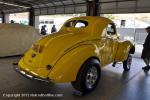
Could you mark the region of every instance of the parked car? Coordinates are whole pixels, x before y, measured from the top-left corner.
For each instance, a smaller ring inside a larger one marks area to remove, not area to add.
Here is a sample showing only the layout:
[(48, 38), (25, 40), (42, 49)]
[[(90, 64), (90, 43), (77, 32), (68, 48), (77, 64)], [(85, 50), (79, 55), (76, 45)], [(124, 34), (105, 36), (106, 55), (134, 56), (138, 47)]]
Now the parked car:
[(51, 81), (55, 83), (71, 82), (72, 86), (79, 91), (83, 93), (88, 93), (94, 90), (99, 82), (101, 75), (101, 68), (113, 62), (123, 62), (123, 67), (126, 72), (130, 69), (132, 58), (131, 54), (135, 53), (134, 52), (134, 45), (129, 41), (121, 41), (118, 36), (116, 30), (115, 24), (109, 19), (102, 17), (93, 17), (88, 16), (84, 17), (78, 17), (70, 19), (64, 23), (60, 31), (54, 34), (51, 34), (42, 38), (37, 42), (26, 52), (24, 56), (19, 62), (19, 66), (16, 70), (27, 76), (31, 78)]
[(12, 23), (8, 23), (6, 24), (0, 24), (0, 57), (12, 56), (17, 55), (21, 55), (25, 53), (28, 49), (29, 48), (31, 47), (34, 42), (38, 40), (41, 36), (38, 31), (39, 30), (37, 30), (33, 27), (30, 26)]

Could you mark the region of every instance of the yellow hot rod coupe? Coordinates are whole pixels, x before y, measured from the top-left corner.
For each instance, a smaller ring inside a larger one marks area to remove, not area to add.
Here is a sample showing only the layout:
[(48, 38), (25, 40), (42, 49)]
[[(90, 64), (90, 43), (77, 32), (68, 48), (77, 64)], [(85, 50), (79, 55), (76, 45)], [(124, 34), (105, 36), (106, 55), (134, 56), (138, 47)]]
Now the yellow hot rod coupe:
[(132, 57), (129, 55), (134, 53), (135, 49), (134, 45), (128, 41), (121, 41), (118, 36), (116, 32), (116, 28), (113, 22), (109, 19), (102, 17), (98, 17), (86, 16), (84, 17), (80, 17), (72, 18), (65, 22), (59, 32), (46, 36), (42, 38), (38, 41), (27, 51), (19, 62), (17, 69), (19, 72), (29, 77), (42, 80), (48, 80), (57, 83), (71, 82), (72, 86), (79, 91), (83, 93), (87, 93), (93, 91), (97, 85), (100, 79), (101, 73), (101, 68), (111, 63), (116, 62), (123, 62), (123, 67), (126, 72), (130, 69)]

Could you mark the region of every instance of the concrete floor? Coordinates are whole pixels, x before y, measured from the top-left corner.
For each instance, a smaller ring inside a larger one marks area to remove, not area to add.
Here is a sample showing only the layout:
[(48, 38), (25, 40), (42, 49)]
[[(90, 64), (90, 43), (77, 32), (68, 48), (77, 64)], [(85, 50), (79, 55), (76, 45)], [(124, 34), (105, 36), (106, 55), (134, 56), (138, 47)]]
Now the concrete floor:
[[(0, 61), (0, 100), (7, 100), (5, 99), (14, 100), (150, 100), (149, 95), (150, 97), (150, 73), (144, 73), (141, 68), (145, 65), (144, 64), (142, 60), (137, 58), (133, 58), (133, 60), (132, 67), (130, 71), (126, 73), (123, 72), (123, 69), (121, 64), (117, 64), (115, 68), (110, 65), (102, 69), (102, 75), (101, 80), (98, 86), (95, 91), (90, 94), (83, 96), (84, 97), (74, 95), (74, 90), (70, 84), (69, 83), (61, 84), (56, 84), (41, 82), (33, 80), (28, 79), (15, 72), (12, 65), (13, 62), (17, 62), (19, 59), (19, 57), (12, 57), (10, 58), (1, 58)], [(15, 94), (15, 96), (17, 96), (17, 94), (25, 95), (30, 94), (52, 94), (50, 95), (56, 94), (60, 96), (61, 97), (41, 97), (39, 98), (33, 97), (7, 97), (12, 95), (11, 94)]]

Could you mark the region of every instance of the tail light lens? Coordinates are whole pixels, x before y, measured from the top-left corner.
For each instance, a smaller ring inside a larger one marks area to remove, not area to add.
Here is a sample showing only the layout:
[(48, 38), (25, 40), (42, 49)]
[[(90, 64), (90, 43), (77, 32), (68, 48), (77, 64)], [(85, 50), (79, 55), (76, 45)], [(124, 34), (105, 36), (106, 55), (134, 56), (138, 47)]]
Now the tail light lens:
[(32, 50), (38, 53), (41, 53), (43, 48), (42, 46), (37, 44), (33, 44), (32, 46)]

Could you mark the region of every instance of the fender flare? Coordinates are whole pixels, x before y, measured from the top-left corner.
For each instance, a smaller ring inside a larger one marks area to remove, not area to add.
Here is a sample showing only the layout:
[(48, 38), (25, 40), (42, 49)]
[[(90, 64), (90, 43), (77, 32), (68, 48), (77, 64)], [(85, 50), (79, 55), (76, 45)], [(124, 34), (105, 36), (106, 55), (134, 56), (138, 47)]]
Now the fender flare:
[(130, 54), (134, 54), (135, 52), (135, 46), (132, 46), (129, 52)]
[[(84, 45), (78, 46), (78, 47), (73, 49), (61, 57), (59, 60), (52, 69), (49, 74), (48, 77), (54, 81), (56, 83), (61, 83), (75, 81), (78, 73), (81, 67), (86, 60), (92, 57), (93, 58), (94, 58), (98, 59), (98, 55), (94, 52), (94, 48), (93, 46), (95, 45), (88, 44), (90, 45)], [(78, 59), (79, 60), (74, 60), (74, 59)]]

